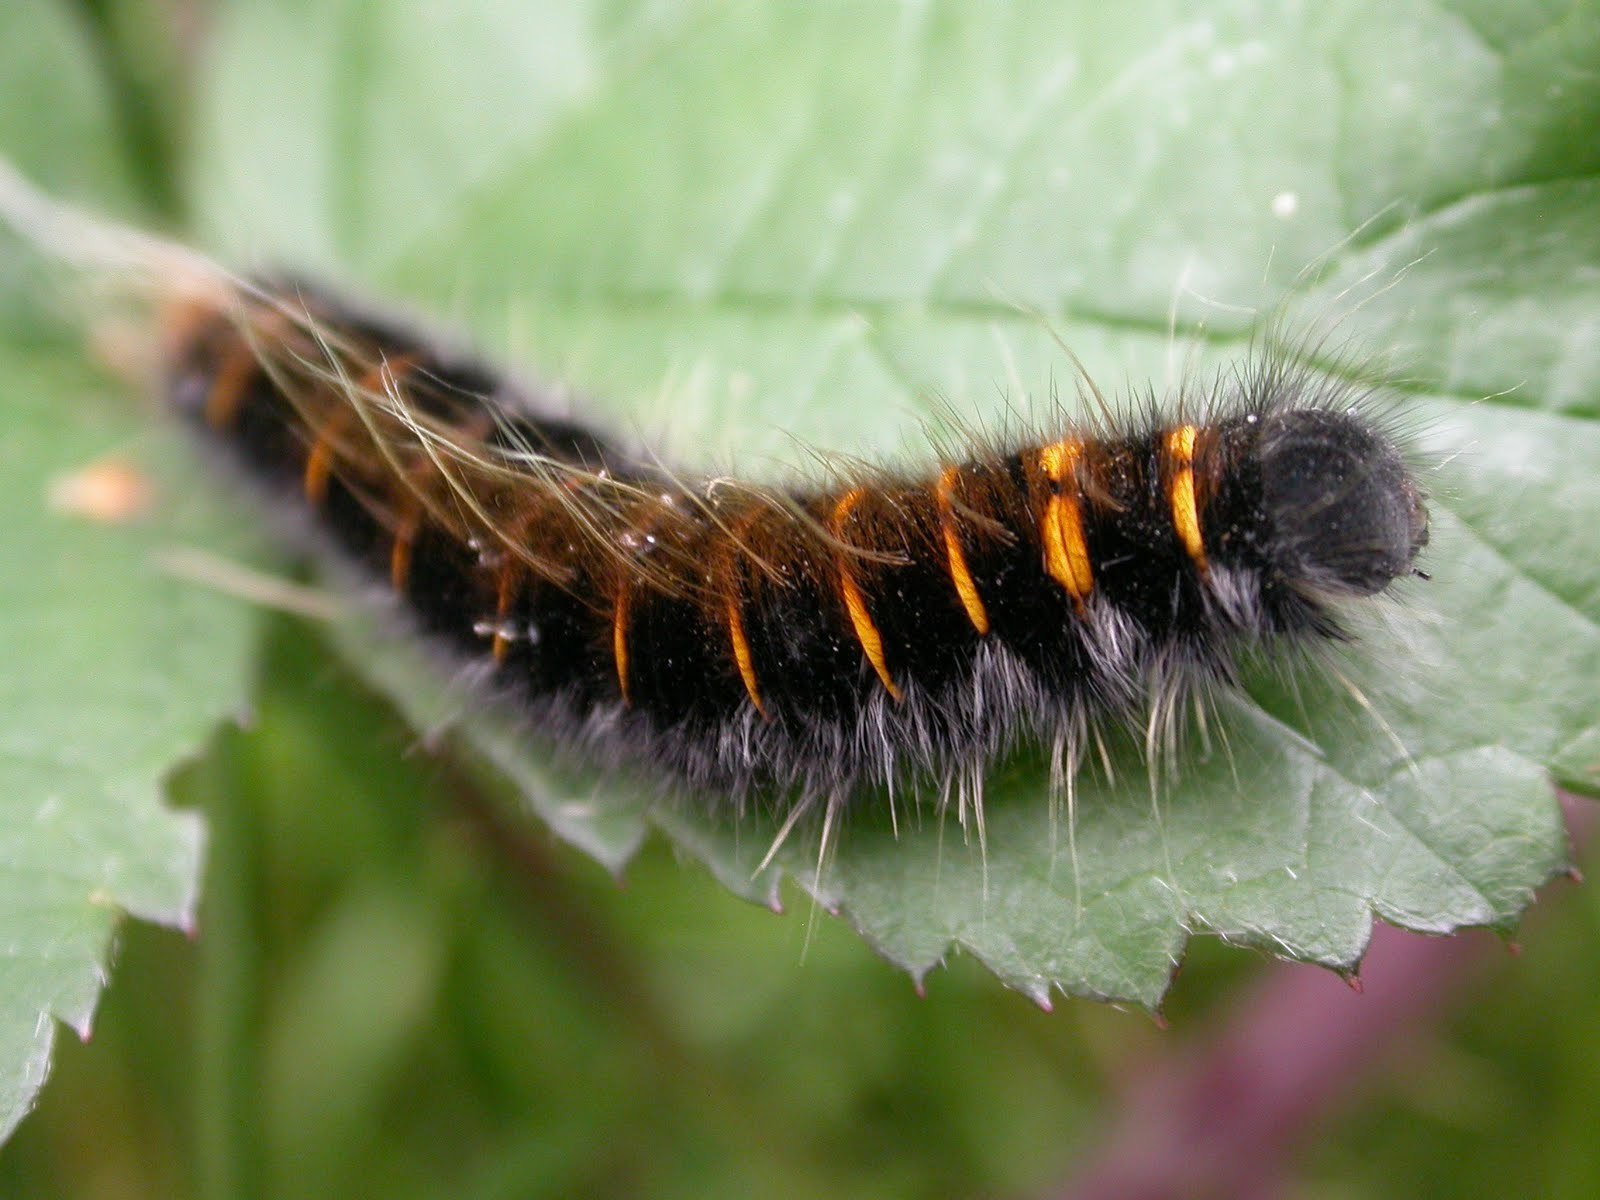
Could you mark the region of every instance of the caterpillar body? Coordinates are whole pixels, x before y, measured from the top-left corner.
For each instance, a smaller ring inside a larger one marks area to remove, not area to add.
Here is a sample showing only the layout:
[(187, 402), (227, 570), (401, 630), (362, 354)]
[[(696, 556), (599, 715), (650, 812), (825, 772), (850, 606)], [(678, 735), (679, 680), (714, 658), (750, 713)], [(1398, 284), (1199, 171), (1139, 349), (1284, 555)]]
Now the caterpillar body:
[(394, 594), (424, 632), (485, 669), (536, 728), (593, 762), (651, 768), (678, 785), (743, 801), (762, 792), (835, 807), (862, 788), (917, 780), (978, 786), (991, 763), (1021, 740), (1039, 740), (1073, 768), (1086, 738), (1101, 720), (1156, 721), (1197, 689), (1230, 684), (1254, 647), (1300, 647), (1345, 637), (1337, 610), (1412, 573), (1429, 531), (1420, 484), (1359, 387), (1262, 353), (1205, 388), (1189, 385), (1165, 408), (1150, 399), (1013, 444), (975, 443), (920, 473), (862, 469), (829, 485), (790, 489), (674, 474), (644, 453), (560, 415), (551, 397), (398, 322), (303, 284), (235, 284), (173, 305), (165, 338), (165, 391), (173, 406), (252, 477), (305, 513), (336, 551)]

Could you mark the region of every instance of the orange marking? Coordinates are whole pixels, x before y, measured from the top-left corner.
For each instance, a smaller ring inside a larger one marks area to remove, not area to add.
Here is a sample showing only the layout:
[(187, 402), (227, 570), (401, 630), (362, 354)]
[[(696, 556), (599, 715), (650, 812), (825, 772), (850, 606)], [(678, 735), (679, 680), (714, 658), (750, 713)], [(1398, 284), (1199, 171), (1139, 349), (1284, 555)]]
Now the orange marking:
[(215, 327), (221, 314), (232, 301), (233, 295), (218, 284), (211, 293), (203, 296), (197, 293), (180, 295), (159, 306), (157, 314), (157, 329), (164, 360), (171, 360), (181, 356), (210, 327)]
[[(335, 464), (335, 444), (353, 418), (353, 410), (347, 406), (336, 410), (319, 431), (307, 459), (303, 477), (304, 494), (309, 503), (318, 507), (325, 501), (328, 482)], [(397, 390), (399, 378), (411, 369), (415, 361), (415, 355), (401, 355), (390, 361), (383, 361), (370, 368), (357, 383), (357, 390), (364, 394), (387, 390), (384, 386), (385, 374)]]
[(246, 388), (258, 368), (255, 353), (248, 341), (241, 338), (228, 347), (205, 401), (203, 413), (206, 424), (219, 433), (234, 424)]
[(1080, 608), (1093, 589), (1093, 572), (1083, 528), (1076, 481), (1076, 465), (1082, 454), (1082, 442), (1067, 440), (1043, 447), (1039, 453), (1040, 466), (1052, 487), (1041, 528), (1047, 573), (1064, 588)]
[(420, 515), (414, 511), (404, 517), (395, 534), (391, 549), (390, 576), (392, 588), (398, 593), (406, 591), (412, 559), (412, 546), (420, 527)]
[(742, 613), (741, 585), (743, 572), (741, 557), (745, 536), (760, 515), (760, 509), (755, 509), (736, 522), (729, 537), (730, 550), (720, 564), (727, 569), (729, 589), (726, 605), (727, 624), (735, 662), (748, 697), (761, 716), (770, 719), (761, 696), (753, 655), (746, 633)]
[(366, 397), (375, 395), (401, 397), (401, 382), (417, 365), (418, 355), (414, 353), (404, 353), (391, 358), (382, 358), (365, 372), (356, 384), (356, 391)]
[(758, 712), (764, 717), (768, 716), (759, 691), (753, 656), (745, 631), (740, 603), (737, 597), (730, 597), (727, 606), (728, 627), (735, 659), (747, 695)]
[(303, 489), (306, 500), (314, 506), (320, 506), (326, 499), (327, 487), (335, 459), (334, 444), (346, 421), (349, 409), (336, 410), (334, 415), (320, 430), (307, 458), (303, 476)]
[(945, 469), (938, 482), (935, 492), (949, 571), (957, 594), (970, 621), (980, 636), (986, 636), (990, 629), (989, 619), (966, 560), (959, 536), (955, 527), (955, 517), (951, 495), (959, 469), (953, 466)]
[(242, 327), (235, 330), (237, 337), (224, 352), (214, 381), (207, 395), (203, 411), (204, 419), (211, 428), (221, 433), (236, 421), (246, 388), (260, 367), (256, 344), (269, 344), (272, 339), (281, 339), (289, 333), (288, 321), (282, 312), (271, 310), (264, 312), (254, 312), (239, 320), (251, 322), (251, 330), (247, 333)]
[(1166, 434), (1165, 448), (1173, 463), (1174, 471), (1168, 482), (1168, 494), (1175, 531), (1182, 546), (1201, 574), (1207, 573), (1208, 565), (1199, 518), (1193, 466), (1197, 429), (1192, 425), (1182, 425)]
[[(871, 618), (865, 599), (848, 565), (847, 557), (841, 554), (839, 566), (839, 577), (842, 596), (856, 636), (867, 658), (891, 697), (899, 702), (904, 695), (889, 672), (881, 635)], [(847, 519), (864, 494), (862, 489), (852, 489), (839, 501), (833, 513), (832, 532), (836, 538), (842, 537), (842, 529)]]
[(517, 561), (513, 555), (508, 554), (497, 580), (496, 624), (492, 644), (493, 660), (497, 666), (503, 663), (509, 651), (509, 641), (504, 632), (504, 627), (517, 593)]
[(613, 652), (617, 677), (622, 698), (625, 705), (631, 705), (629, 681), (629, 658), (627, 641), (629, 604), (629, 594), (625, 582), (617, 593), (613, 621)]

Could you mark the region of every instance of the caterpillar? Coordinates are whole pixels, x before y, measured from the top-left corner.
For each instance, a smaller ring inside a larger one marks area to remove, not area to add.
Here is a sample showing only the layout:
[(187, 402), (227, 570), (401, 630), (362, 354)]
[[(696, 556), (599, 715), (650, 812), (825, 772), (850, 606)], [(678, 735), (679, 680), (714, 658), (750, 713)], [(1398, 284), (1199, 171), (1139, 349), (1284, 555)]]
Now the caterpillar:
[(1086, 744), (1107, 721), (1143, 724), (1150, 754), (1190, 697), (1237, 683), (1244, 658), (1260, 650), (1288, 654), (1348, 639), (1342, 608), (1371, 600), (1411, 573), (1429, 538), (1425, 493), (1367, 386), (1268, 349), (1203, 385), (1190, 379), (1163, 403), (1152, 392), (1113, 406), (1084, 375), (1092, 412), (1013, 439), (976, 437), (922, 471), (858, 467), (809, 488), (680, 476), (635, 446), (564, 415), (552, 389), (524, 382), (399, 320), (293, 278), (241, 280), (186, 249), (101, 223), (46, 200), (0, 162), (0, 215), (55, 255), (142, 283), (160, 310), (159, 388), (168, 406), (342, 563), (385, 591), (425, 637), (483, 673), (543, 737), (595, 764), (652, 770), (670, 785), (743, 803), (758, 795), (792, 799), (784, 826), (822, 802), (829, 821), (854, 794), (916, 782), (973, 797), (981, 825), (982, 780), (993, 763), (1024, 741), (1048, 746), (1058, 784), (1077, 770)]
[(693, 791), (745, 800), (756, 793), (796, 797), (795, 813), (876, 787), (955, 780), (980, 795), (984, 772), (1021, 740), (1041, 741), (1074, 770), (1089, 732), (1104, 720), (1169, 720), (1190, 693), (1237, 680), (1241, 657), (1257, 648), (1343, 640), (1339, 604), (1377, 595), (1411, 572), (1429, 534), (1421, 486), (1359, 387), (1262, 354), (1202, 390), (1191, 384), (1164, 407), (1150, 397), (1009, 445), (979, 442), (919, 473), (861, 468), (826, 486), (787, 489), (719, 478), (681, 478), (640, 450), (559, 414), (552, 396), (408, 326), (303, 282), (264, 280), (174, 308), (166, 321), (164, 392), (174, 409), (251, 478), (300, 511), (342, 559), (383, 585), (426, 635), (486, 672), (540, 732), (606, 766), (637, 764)]

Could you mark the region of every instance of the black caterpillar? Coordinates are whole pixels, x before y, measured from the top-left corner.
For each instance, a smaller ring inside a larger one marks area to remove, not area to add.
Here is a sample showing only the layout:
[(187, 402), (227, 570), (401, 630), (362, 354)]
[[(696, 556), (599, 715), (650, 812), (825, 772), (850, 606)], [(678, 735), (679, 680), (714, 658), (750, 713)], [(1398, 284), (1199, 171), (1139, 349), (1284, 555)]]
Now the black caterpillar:
[(762, 790), (834, 803), (865, 786), (921, 781), (979, 783), (987, 766), (1020, 739), (1038, 739), (1076, 760), (1084, 738), (1100, 719), (1139, 720), (1202, 687), (1233, 682), (1241, 654), (1252, 647), (1343, 638), (1337, 604), (1379, 593), (1410, 572), (1429, 535), (1423, 495), (1399, 448), (1368, 411), (1365, 390), (1262, 354), (1163, 417), (1153, 400), (1125, 419), (1104, 415), (1022, 446), (983, 446), (919, 475), (871, 470), (834, 487), (792, 491), (676, 477), (646, 457), (554, 414), (549, 398), (404, 326), (307, 287), (269, 283), (175, 306), (166, 343), (169, 400), (251, 475), (308, 510), (340, 553), (389, 585), (423, 630), (468, 659), (486, 662), (540, 731), (604, 764), (643, 763), (690, 787), (742, 798)]

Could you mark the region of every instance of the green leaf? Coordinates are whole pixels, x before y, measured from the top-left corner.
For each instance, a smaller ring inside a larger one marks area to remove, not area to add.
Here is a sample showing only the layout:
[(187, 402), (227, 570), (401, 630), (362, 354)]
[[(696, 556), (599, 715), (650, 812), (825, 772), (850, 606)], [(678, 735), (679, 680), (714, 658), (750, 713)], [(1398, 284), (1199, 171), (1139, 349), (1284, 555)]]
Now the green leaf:
[[(1432, 583), (1404, 588), (1336, 667), (1286, 686), (1268, 665), (1182, 754), (1175, 777), (1148, 780), (1136, 746), (1113, 746), (1115, 778), (1085, 770), (1071, 821), (1051, 806), (1043, 763), (1024, 757), (988, 780), (984, 837), (925, 794), (897, 814), (864, 797), (819, 878), (806, 838), (790, 839), (776, 862), (917, 977), (959, 947), (1043, 1003), (1054, 989), (1156, 1006), (1194, 930), (1347, 970), (1359, 961), (1374, 915), (1427, 931), (1510, 923), (1566, 854), (1549, 780), (1600, 791), (1598, 522), (1573, 519), (1595, 503), (1600, 233), (1592, 219), (1600, 23), (1583, 4), (1510, 12), (1479, 3), (1020, 3), (1009, 6), (737, 3), (481, 6), (440, 25), (427, 4), (243, 0), (226, 10), (200, 99), (204, 148), (191, 175), (204, 240), (234, 256), (314, 265), (462, 321), (484, 341), (578, 386), (612, 422), (646, 431), (679, 463), (781, 477), (806, 461), (792, 438), (839, 453), (931, 461), (919, 424), (941, 421), (936, 395), (982, 426), (1072, 376), (1057, 333), (1105, 385), (1169, 381), (1193, 360), (1224, 362), (1279, 325), (1352, 337), (1405, 379), (1433, 494)], [(560, 834), (616, 869), (655, 824), (741, 894), (772, 901), (776, 872), (755, 872), (775, 829), (658, 798), (645, 786), (558, 771), (515, 723), (489, 714), (463, 728)], [(430, 725), (462, 698), (417, 686), (418, 665), (402, 647), (356, 654)]]
[[(173, 925), (193, 926), (202, 837), (198, 819), (163, 808), (160, 785), (197, 748), (222, 715), (243, 708), (251, 652), (250, 617), (235, 604), (171, 577), (156, 561), (161, 547), (180, 538), (225, 547), (230, 539), (210, 497), (195, 495), (193, 471), (118, 387), (87, 367), (81, 347), (51, 337), (42, 275), (27, 269), (16, 241), (0, 238), (0, 523), (5, 529), (0, 589), (0, 941), (0, 1138), (27, 1112), (47, 1069), (55, 1018), (87, 1038), (120, 910)], [(120, 208), (131, 194), (88, 52), (59, 6), (27, 5), (0, 15), (0, 92), (14, 100), (0, 108), (0, 147), (53, 188)], [(154, 513), (126, 524), (99, 524), (52, 508), (51, 495), (69, 475), (96, 464), (118, 463), (112, 476), (152, 487)]]

